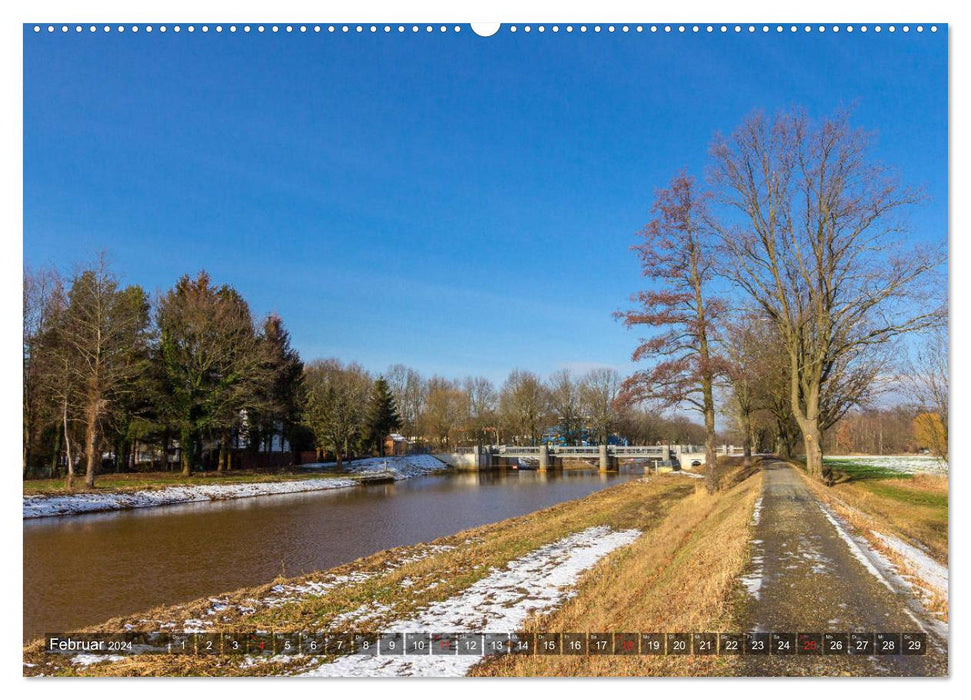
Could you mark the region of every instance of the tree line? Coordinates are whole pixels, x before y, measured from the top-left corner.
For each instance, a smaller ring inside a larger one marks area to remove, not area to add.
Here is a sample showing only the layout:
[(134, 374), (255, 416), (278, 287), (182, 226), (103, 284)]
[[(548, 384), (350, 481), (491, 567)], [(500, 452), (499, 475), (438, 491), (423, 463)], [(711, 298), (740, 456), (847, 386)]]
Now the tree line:
[[(756, 112), (728, 136), (716, 135), (710, 149), (705, 184), (683, 171), (656, 193), (651, 218), (634, 249), (649, 287), (632, 295), (633, 308), (615, 313), (627, 326), (650, 331), (633, 352), (633, 360), (648, 365), (625, 380), (621, 398), (628, 403), (694, 407), (705, 419), (707, 464), (715, 463), (717, 397), (726, 394), (724, 410), (736, 420), (749, 460), (757, 429), (775, 432), (776, 450), (789, 455), (800, 440), (809, 472), (825, 483), (832, 480), (822, 452), (826, 434), (852, 410), (867, 406), (882, 388), (909, 336), (923, 335), (926, 351), (918, 351), (920, 368), (909, 375), (917, 397), (946, 442), (947, 389), (946, 324), (946, 282), (941, 271), (947, 255), (942, 246), (921, 246), (907, 239), (904, 214), (923, 199), (920, 191), (901, 185), (895, 172), (871, 159), (871, 135), (852, 126), (846, 111), (814, 122), (799, 108), (769, 116)], [(708, 490), (718, 488), (714, 469), (708, 469)], [(938, 335), (937, 342), (926, 343), (927, 333)]]
[(167, 467), (170, 448), (178, 444), (182, 472), (189, 476), (200, 464), (205, 452), (218, 454), (218, 469), (227, 468), (232, 443), (242, 435), (250, 445), (269, 447), (275, 437), (287, 439), (298, 424), (300, 381), (304, 369), (280, 317), (272, 314), (256, 323), (244, 298), (229, 285), (215, 285), (206, 272), (180, 278), (172, 288), (154, 300), (138, 285), (122, 286), (103, 255), (65, 280), (55, 269), (24, 270), (23, 473), (48, 465), (53, 475), (63, 463), (69, 487), (73, 485), (76, 465), (83, 468), (85, 484), (91, 488), (106, 451), (112, 453), (116, 469), (133, 467), (137, 446), (154, 446), (162, 467)]
[[(167, 468), (170, 448), (178, 444), (182, 472), (190, 475), (206, 458), (219, 469), (231, 468), (232, 445), (269, 450), (276, 441), (333, 454), (339, 464), (348, 456), (383, 450), (385, 435), (396, 429), (418, 444), (441, 449), (484, 443), (606, 442), (612, 434), (635, 443), (705, 441), (707, 464), (715, 464), (717, 412), (727, 415), (750, 460), (753, 449), (769, 449), (788, 456), (801, 447), (811, 474), (825, 482), (832, 480), (822, 449), (847, 443), (851, 423), (896, 376), (918, 407), (911, 426), (936, 454), (947, 455), (948, 377), (945, 249), (908, 241), (904, 213), (922, 200), (920, 191), (901, 185), (895, 172), (871, 159), (871, 136), (852, 125), (844, 111), (815, 122), (798, 108), (771, 116), (755, 113), (728, 136), (714, 137), (704, 186), (684, 171), (656, 193), (651, 217), (634, 249), (648, 286), (632, 295), (632, 308), (614, 313), (627, 327), (646, 330), (631, 358), (643, 366), (626, 378), (606, 367), (576, 377), (565, 369), (545, 378), (517, 368), (498, 387), (484, 377), (451, 379), (396, 365), (377, 378), (359, 365), (330, 358), (303, 364), (278, 315), (255, 320), (246, 301), (231, 285), (215, 285), (206, 273), (184, 277), (154, 300), (138, 285), (122, 286), (102, 257), (65, 280), (53, 269), (24, 272), (24, 470), (65, 465), (69, 484), (79, 463), (90, 487), (106, 450), (127, 469), (139, 444), (151, 446)], [(666, 416), (674, 408), (697, 410), (704, 425)], [(708, 489), (717, 488), (714, 469), (708, 469)]]
[(292, 450), (314, 449), (334, 456), (339, 465), (350, 455), (382, 454), (388, 433), (399, 430), (418, 448), (446, 450), (461, 446), (505, 442), (530, 445), (553, 437), (569, 444), (606, 441), (614, 433), (641, 443), (699, 441), (699, 427), (682, 417), (668, 418), (647, 409), (619, 405), (621, 378), (616, 370), (599, 367), (579, 377), (564, 369), (544, 380), (532, 372), (514, 369), (499, 387), (485, 377), (426, 377), (403, 365), (392, 365), (383, 376), (374, 376), (359, 364), (331, 358), (304, 363), (292, 345), (282, 319), (276, 313), (256, 320), (246, 300), (232, 286), (215, 284), (206, 272), (181, 277), (172, 288), (153, 298), (139, 285), (122, 285), (103, 255), (66, 278), (55, 269), (25, 270), (23, 292), (23, 472), (59, 476), (61, 468), (71, 488), (79, 471), (89, 489), (107, 457), (115, 471), (130, 471), (147, 451), (153, 469), (170, 469), (170, 456), (177, 452), (181, 471), (188, 476), (205, 465), (218, 471), (231, 470), (234, 448), (265, 452), (285, 444)]

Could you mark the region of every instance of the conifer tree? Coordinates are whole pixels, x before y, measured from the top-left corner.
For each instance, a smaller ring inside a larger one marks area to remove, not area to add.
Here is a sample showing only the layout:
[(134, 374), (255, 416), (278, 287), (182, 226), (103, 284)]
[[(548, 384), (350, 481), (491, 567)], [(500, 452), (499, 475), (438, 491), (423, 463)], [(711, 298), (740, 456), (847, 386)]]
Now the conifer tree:
[(378, 377), (373, 386), (367, 413), (367, 427), (369, 437), (372, 443), (377, 442), (380, 456), (384, 457), (384, 440), (386, 436), (401, 427), (401, 420), (397, 408), (395, 399), (386, 380), (382, 377)]

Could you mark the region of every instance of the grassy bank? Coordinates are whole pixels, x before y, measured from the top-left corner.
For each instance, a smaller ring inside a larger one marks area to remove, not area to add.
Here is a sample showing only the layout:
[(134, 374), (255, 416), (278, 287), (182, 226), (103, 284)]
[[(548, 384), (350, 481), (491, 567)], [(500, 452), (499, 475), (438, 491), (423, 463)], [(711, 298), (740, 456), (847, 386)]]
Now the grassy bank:
[(225, 472), (199, 472), (190, 477), (183, 477), (180, 472), (155, 472), (108, 474), (98, 475), (94, 489), (85, 489), (83, 473), (76, 476), (74, 490), (67, 490), (65, 479), (32, 479), (23, 481), (23, 496), (58, 495), (66, 495), (74, 493), (121, 493), (148, 490), (153, 490), (174, 486), (189, 486), (222, 484), (226, 485), (284, 481), (334, 477), (353, 478), (353, 475), (333, 473), (308, 473), (284, 470), (255, 472), (230, 470)]
[[(626, 483), (531, 514), (472, 529), (425, 544), (388, 550), (331, 570), (300, 577), (116, 619), (86, 630), (90, 632), (180, 630), (190, 628), (213, 632), (270, 631), (380, 631), (391, 621), (404, 619), (438, 601), (447, 600), (508, 563), (571, 534), (604, 524), (617, 531), (635, 528), (645, 533), (632, 546), (619, 549), (582, 577), (577, 596), (541, 624), (548, 630), (649, 630), (716, 629), (725, 617), (733, 580), (746, 561), (749, 523), (759, 479), (750, 477), (714, 498), (705, 494), (701, 481), (676, 474)], [(23, 649), (26, 675), (269, 675), (298, 672), (319, 664), (322, 657), (260, 658), (257, 663), (227, 656), (139, 656), (87, 665), (73, 665), (65, 657), (45, 656), (38, 640)], [(521, 667), (500, 662), (486, 662), (479, 672), (489, 675), (544, 673), (594, 674), (655, 673), (712, 673), (711, 663), (700, 659), (663, 660), (589, 657), (563, 666)], [(742, 478), (738, 469), (732, 469), (726, 480)]]
[(905, 539), (923, 546), (938, 562), (946, 565), (948, 552), (948, 481), (945, 475), (922, 473), (914, 474), (842, 460), (833, 464), (835, 483), (830, 489), (815, 489), (830, 501), (837, 499), (842, 505), (858, 511), (871, 519), (870, 527)]
[[(734, 629), (733, 606), (737, 579), (749, 561), (749, 544), (753, 506), (761, 490), (761, 475), (728, 464), (723, 475), (723, 491), (711, 497), (705, 493), (700, 479), (694, 493), (678, 502), (652, 532), (638, 539), (633, 545), (613, 553), (585, 575), (574, 598), (549, 617), (531, 620), (526, 631), (721, 631)], [(491, 660), (473, 669), (473, 676), (682, 676), (731, 675), (731, 666), (724, 656), (540, 656), (512, 656)]]

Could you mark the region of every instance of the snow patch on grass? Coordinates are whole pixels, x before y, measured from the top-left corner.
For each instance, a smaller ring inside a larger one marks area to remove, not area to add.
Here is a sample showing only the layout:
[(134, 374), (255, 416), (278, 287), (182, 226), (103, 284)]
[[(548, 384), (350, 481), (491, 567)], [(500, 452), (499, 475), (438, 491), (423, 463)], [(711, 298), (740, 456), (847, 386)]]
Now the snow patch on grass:
[(842, 462), (850, 462), (866, 466), (882, 468), (905, 473), (923, 472), (936, 473), (945, 473), (949, 470), (947, 461), (930, 455), (914, 455), (848, 456), (840, 455), (836, 456), (828, 455), (824, 461), (837, 463)]
[[(637, 530), (615, 531), (605, 525), (590, 528), (539, 548), (509, 563), (501, 570), (494, 569), (492, 573), (451, 598), (432, 604), (409, 619), (390, 623), (383, 629), (388, 632), (514, 632), (521, 627), (530, 615), (547, 613), (576, 594), (574, 588), (581, 575), (614, 550), (632, 543), (641, 533)], [(338, 677), (414, 676), (464, 676), (471, 667), (483, 659), (479, 656), (423, 656), (346, 656), (312, 670), (302, 675)]]
[(705, 478), (703, 474), (693, 473), (683, 469), (681, 470), (674, 470), (665, 473), (668, 475), (680, 475), (689, 477), (697, 479), (701, 479)]
[(947, 568), (943, 566), (919, 549), (895, 537), (886, 535), (871, 529), (871, 534), (877, 538), (883, 545), (894, 552), (903, 559), (906, 566), (918, 578), (946, 599), (948, 596), (949, 577)]
[(85, 666), (103, 662), (113, 662), (122, 661), (125, 657), (117, 655), (85, 654), (76, 654), (71, 659), (72, 665)]
[(100, 494), (82, 493), (60, 496), (24, 496), (23, 501), (23, 519), (151, 507), (282, 494), (289, 494), (354, 487), (357, 483), (351, 479), (331, 478), (252, 483), (175, 486), (154, 490)]

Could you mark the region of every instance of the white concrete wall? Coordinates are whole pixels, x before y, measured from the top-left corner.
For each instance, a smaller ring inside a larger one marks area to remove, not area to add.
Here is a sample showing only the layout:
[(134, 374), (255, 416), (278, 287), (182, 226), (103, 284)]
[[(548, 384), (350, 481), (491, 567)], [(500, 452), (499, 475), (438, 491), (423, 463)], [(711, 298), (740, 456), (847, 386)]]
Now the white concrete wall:
[(472, 453), (440, 453), (432, 455), (436, 458), (457, 469), (479, 469), (479, 455)]

